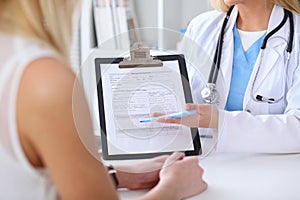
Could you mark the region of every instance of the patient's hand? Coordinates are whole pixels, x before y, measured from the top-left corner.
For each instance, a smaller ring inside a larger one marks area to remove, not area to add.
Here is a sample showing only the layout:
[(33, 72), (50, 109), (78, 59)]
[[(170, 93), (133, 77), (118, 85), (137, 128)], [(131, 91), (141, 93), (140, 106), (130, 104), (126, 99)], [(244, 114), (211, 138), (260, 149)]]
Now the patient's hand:
[(119, 188), (127, 188), (133, 190), (142, 189), (146, 189), (154, 187), (158, 182), (159, 180), (159, 173), (165, 161), (165, 160), (170, 156), (166, 155), (165, 156), (161, 156), (144, 161), (141, 161), (139, 164), (130, 166), (115, 166), (115, 169), (117, 169), (117, 177), (119, 181)]
[(161, 199), (180, 200), (199, 194), (206, 190), (207, 186), (206, 182), (202, 178), (203, 173), (203, 169), (199, 166), (197, 157), (191, 157), (185, 158), (183, 153), (176, 152), (169, 156), (166, 160), (159, 174), (160, 180), (158, 184), (144, 196), (139, 199), (144, 200)]
[[(185, 199), (201, 193), (207, 189), (207, 184), (202, 178), (204, 171), (199, 165), (198, 161), (199, 162), (198, 158), (194, 156), (190, 157), (183, 158), (184, 154), (176, 152), (169, 157), (164, 164), (162, 169), (160, 172), (160, 181), (157, 187), (163, 190), (166, 189), (167, 195), (165, 199)], [(178, 156), (182, 156), (181, 158)]]

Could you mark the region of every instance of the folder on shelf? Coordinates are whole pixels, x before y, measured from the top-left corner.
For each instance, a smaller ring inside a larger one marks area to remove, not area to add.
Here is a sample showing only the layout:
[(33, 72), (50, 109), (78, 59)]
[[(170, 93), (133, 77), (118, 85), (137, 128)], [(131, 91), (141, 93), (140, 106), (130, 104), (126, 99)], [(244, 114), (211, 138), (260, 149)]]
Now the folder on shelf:
[(96, 45), (95, 31), (94, 28), (95, 28), (93, 18), (94, 18), (92, 10), (93, 8), (93, 4), (92, 0), (84, 0), (86, 1), (82, 1), (81, 13), (80, 24), (80, 33), (77, 34), (80, 34), (80, 58), (81, 64), (86, 61), (91, 51)]
[(105, 42), (105, 45), (108, 45), (108, 47), (115, 48), (116, 46), (115, 41), (108, 41), (114, 37), (114, 31), (113, 27), (114, 27), (112, 15), (112, 11), (110, 7), (106, 6), (104, 7), (96, 7), (95, 10), (94, 14), (96, 31), (98, 46), (103, 45)]
[(97, 6), (94, 11), (95, 11), (95, 19), (96, 33), (98, 42), (98, 46), (105, 45), (105, 48), (118, 49), (127, 49), (130, 47), (130, 43), (128, 30), (126, 11), (125, 3), (118, 0), (104, 1), (99, 0)]
[(129, 38), (128, 27), (127, 20), (126, 11), (125, 7), (117, 7), (117, 15), (119, 24), (119, 33), (116, 34), (119, 35), (120, 35), (120, 48), (122, 49), (126, 49), (130, 48), (130, 43)]

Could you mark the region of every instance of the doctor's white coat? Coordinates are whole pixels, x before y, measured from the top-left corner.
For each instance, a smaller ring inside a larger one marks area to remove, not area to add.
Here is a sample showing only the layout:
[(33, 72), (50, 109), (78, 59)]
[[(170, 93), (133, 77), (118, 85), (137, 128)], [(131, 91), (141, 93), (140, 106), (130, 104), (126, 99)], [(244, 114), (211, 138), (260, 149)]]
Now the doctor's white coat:
[[(225, 30), (219, 76), (217, 82), (217, 87), (220, 94), (220, 100), (218, 107), (220, 112), (219, 121), (217, 151), (230, 152), (234, 151), (245, 152), (280, 153), (287, 153), (300, 152), (300, 17), (293, 13), (295, 30), (294, 35), (293, 49), (290, 60), (286, 69), (284, 69), (284, 63), (286, 59), (286, 49), (289, 38), (290, 26), (289, 19), (281, 29), (269, 39), (256, 80), (255, 77), (258, 70), (260, 53), (255, 65), (246, 90), (243, 105), (243, 111), (239, 111), (229, 112), (224, 110), (230, 86), (234, 46), (233, 39), (233, 27), (236, 21), (238, 11), (237, 5), (232, 12)], [(191, 21), (183, 42), (183, 51), (186, 57), (194, 101), (197, 103), (203, 103), (200, 94), (207, 80), (198, 73), (199, 68), (203, 75), (208, 73), (211, 65), (209, 61), (213, 60), (217, 42), (225, 14), (217, 11), (211, 11), (200, 15)], [(284, 12), (282, 8), (278, 6), (274, 6), (269, 23), (267, 32), (271, 31), (280, 23), (284, 16)], [(253, 97), (259, 94), (265, 97), (277, 99), (284, 95), (284, 98), (278, 103), (271, 104), (253, 101)]]

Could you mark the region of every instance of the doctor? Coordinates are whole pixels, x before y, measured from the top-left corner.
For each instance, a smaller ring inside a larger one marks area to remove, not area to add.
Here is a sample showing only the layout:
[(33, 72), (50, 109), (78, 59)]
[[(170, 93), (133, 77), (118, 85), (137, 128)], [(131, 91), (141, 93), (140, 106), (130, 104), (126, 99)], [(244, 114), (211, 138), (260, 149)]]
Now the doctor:
[[(218, 129), (218, 136), (217, 151), (233, 152), (231, 151), (248, 152), (279, 153), (289, 153), (300, 152), (300, 17), (300, 10), (299, 3), (295, 0), (211, 0), (212, 5), (222, 12), (213, 11), (202, 14), (195, 18), (189, 25), (186, 36), (198, 45), (195, 49), (184, 47), (190, 51), (185, 53), (188, 61), (194, 52), (199, 52), (199, 48), (204, 49), (213, 61), (215, 54), (221, 54), (214, 59), (220, 68), (215, 83), (220, 98), (216, 106), (203, 102), (203, 90), (206, 84), (195, 69), (190, 69), (192, 89), (194, 98), (198, 105), (190, 104), (186, 105), (187, 110), (196, 109), (197, 114), (180, 119), (160, 119), (159, 122), (180, 123), (190, 127), (214, 128)], [(223, 28), (224, 32), (220, 33), (227, 12), (228, 21)], [(220, 49), (219, 39), (221, 34), (224, 39)], [(267, 42), (264, 48), (265, 38)]]

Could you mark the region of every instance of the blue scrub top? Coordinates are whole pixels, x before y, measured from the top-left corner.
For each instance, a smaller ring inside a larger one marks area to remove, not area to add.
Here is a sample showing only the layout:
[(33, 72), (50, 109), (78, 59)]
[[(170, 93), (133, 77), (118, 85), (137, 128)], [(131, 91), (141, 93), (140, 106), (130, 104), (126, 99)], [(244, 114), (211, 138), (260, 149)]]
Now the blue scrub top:
[(234, 54), (233, 59), (232, 74), (230, 88), (225, 109), (229, 111), (242, 111), (243, 107), (244, 95), (251, 75), (255, 64), (264, 38), (265, 38), (266, 33), (260, 38), (246, 51), (243, 50), (242, 42), (235, 24), (233, 29), (234, 35)]

